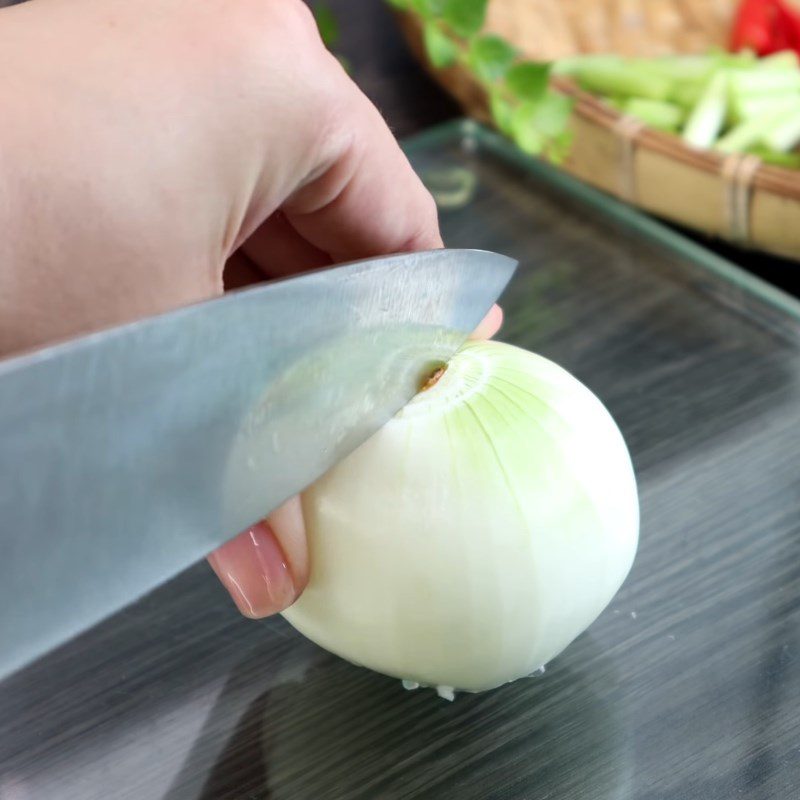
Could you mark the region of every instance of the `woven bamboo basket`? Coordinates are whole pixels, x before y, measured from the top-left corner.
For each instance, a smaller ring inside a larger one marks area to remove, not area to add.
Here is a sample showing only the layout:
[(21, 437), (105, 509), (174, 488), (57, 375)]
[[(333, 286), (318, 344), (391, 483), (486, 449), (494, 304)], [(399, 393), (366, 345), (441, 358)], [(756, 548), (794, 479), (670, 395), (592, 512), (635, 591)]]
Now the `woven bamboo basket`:
[[(643, 127), (639, 122), (616, 111), (563, 78), (555, 78), (552, 85), (573, 97), (576, 104), (571, 122), (574, 138), (571, 153), (563, 167), (574, 176), (663, 218), (733, 243), (800, 260), (800, 171), (766, 165), (753, 155), (726, 155), (689, 148), (678, 137)], [(486, 28), (513, 43), (527, 59), (550, 60), (583, 52), (612, 52), (632, 56), (706, 52), (711, 46), (725, 47), (736, 3), (732, 0), (490, 0)], [(416, 57), (471, 116), (490, 124), (486, 93), (466, 69), (457, 66), (442, 70), (434, 69), (425, 57), (420, 24), (414, 14), (398, 14), (399, 23)]]

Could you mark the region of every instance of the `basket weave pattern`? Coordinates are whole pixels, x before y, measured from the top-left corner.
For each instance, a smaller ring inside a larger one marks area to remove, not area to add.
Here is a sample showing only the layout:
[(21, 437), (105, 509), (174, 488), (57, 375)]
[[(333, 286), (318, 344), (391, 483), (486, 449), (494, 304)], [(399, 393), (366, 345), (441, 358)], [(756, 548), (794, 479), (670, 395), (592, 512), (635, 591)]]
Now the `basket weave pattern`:
[(730, 0), (549, 0), (503, 0), (490, 4), (487, 21), (489, 29), (514, 42), (528, 57), (549, 60), (581, 52), (614, 52), (631, 56), (703, 51), (711, 44), (724, 45), (735, 4)]

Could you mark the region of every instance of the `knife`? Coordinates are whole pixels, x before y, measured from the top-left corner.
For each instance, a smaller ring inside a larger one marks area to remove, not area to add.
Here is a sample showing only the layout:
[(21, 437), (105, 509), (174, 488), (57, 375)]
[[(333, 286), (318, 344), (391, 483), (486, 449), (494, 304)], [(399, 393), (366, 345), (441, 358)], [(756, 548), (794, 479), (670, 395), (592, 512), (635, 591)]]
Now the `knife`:
[(142, 596), (262, 517), (315, 480), (377, 430), (417, 392), (421, 381), (455, 352), (497, 299), (517, 265), (512, 259), (486, 251), (446, 249), (356, 262), (238, 291), (213, 300), (32, 352), (0, 363), (0, 677), (5, 676)]

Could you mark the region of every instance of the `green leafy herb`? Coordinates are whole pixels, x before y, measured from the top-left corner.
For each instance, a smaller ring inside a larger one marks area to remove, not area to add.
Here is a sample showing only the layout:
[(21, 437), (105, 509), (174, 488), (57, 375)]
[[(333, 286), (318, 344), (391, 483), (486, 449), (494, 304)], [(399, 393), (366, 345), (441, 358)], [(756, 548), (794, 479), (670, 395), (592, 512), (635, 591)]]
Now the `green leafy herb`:
[(569, 135), (566, 130), (571, 110), (571, 102), (566, 96), (553, 92), (549, 92), (538, 101), (524, 101), (513, 111), (510, 123), (513, 138), (521, 149), (533, 155), (546, 154), (557, 161), (563, 158), (565, 148), (570, 143)]
[(418, 16), (422, 23), (424, 45), (429, 60), (435, 68), (444, 68), (458, 62), (471, 71), (487, 92), (491, 115), (497, 128), (512, 139), (526, 152), (545, 156), (553, 160), (561, 160), (567, 155), (571, 141), (568, 124), (573, 102), (569, 98), (549, 88), (549, 64), (518, 60), (517, 49), (500, 36), (482, 32), (486, 16), (487, 0), (388, 0), (393, 6), (409, 10)]
[(564, 130), (550, 141), (546, 154), (548, 159), (555, 164), (560, 164), (564, 162), (570, 153), (572, 146), (574, 135), (571, 130)]
[(442, 14), (444, 4), (444, 0), (410, 0), (411, 8), (425, 17), (430, 17)]
[(535, 103), (536, 112), (535, 119), (535, 124), (548, 138), (557, 136), (564, 132), (568, 123), (572, 109), (572, 101), (566, 96), (556, 92), (548, 92), (541, 100)]
[(424, 24), (423, 35), (426, 52), (433, 66), (437, 68), (444, 68), (454, 63), (457, 59), (460, 52), (457, 44), (444, 33), (435, 22), (429, 21)]
[(494, 89), (489, 93), (490, 111), (495, 123), (500, 131), (505, 134), (511, 136), (512, 134), (512, 119), (514, 110), (514, 106), (508, 101), (504, 92), (499, 89)]
[(535, 104), (527, 102), (516, 107), (511, 115), (510, 126), (512, 136), (520, 148), (526, 152), (533, 154), (541, 152), (545, 144), (542, 134), (535, 126), (536, 108)]
[(468, 38), (478, 33), (484, 25), (488, 0), (444, 0), (441, 12), (443, 20), (450, 29), (457, 35), (463, 38)]
[(337, 44), (339, 37), (339, 28), (338, 21), (329, 6), (322, 4), (318, 4), (313, 7), (313, 12), (321, 39), (328, 49), (332, 49)]
[(506, 76), (506, 83), (510, 92), (520, 100), (536, 101), (544, 97), (547, 91), (550, 67), (547, 63), (521, 62), (510, 68)]
[(500, 37), (492, 35), (476, 36), (470, 43), (467, 60), (469, 65), (480, 79), (492, 82), (503, 77), (511, 66), (517, 55), (517, 51), (510, 44)]
[(348, 60), (340, 54), (333, 51), (339, 39), (339, 23), (331, 8), (321, 2), (313, 6), (313, 12), (319, 33), (325, 47), (333, 53), (345, 71), (351, 73), (351, 66)]

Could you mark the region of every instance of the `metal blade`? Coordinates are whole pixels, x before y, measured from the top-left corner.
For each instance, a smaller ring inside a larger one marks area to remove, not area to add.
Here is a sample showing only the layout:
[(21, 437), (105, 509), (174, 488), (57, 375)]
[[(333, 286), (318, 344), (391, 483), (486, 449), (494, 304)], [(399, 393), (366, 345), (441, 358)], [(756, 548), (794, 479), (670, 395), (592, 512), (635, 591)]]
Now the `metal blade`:
[(308, 485), (372, 434), (413, 396), (425, 371), (450, 357), (498, 297), (516, 267), (512, 259), (480, 251), (442, 250), (355, 263), (253, 288), (0, 363), (0, 678), (107, 616), (177, 573)]

